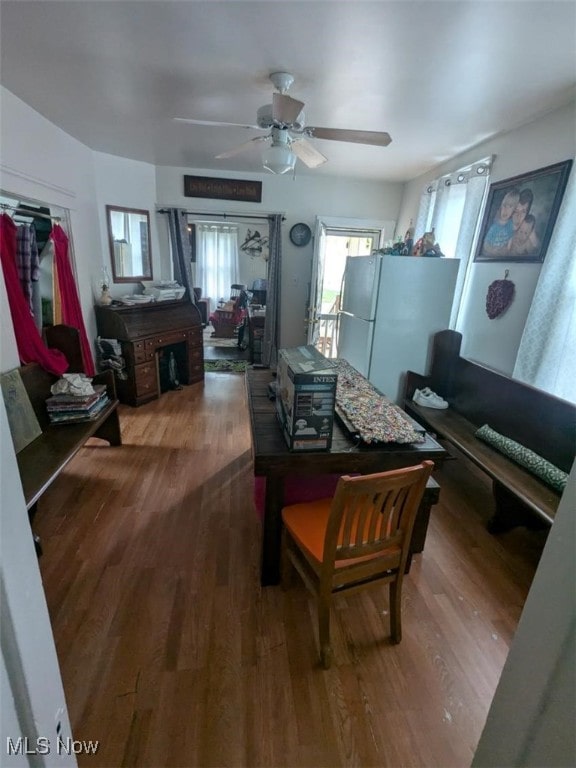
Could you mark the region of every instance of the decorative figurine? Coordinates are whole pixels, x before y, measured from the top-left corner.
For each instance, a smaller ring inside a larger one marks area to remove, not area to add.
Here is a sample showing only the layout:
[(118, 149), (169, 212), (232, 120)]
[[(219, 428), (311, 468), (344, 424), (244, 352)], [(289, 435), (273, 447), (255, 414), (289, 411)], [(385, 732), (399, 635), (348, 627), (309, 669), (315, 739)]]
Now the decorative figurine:
[(110, 281), (110, 277), (107, 268), (103, 265), (101, 275), (100, 286), (101, 292), (98, 301), (100, 305), (105, 306), (112, 304), (112, 298), (109, 293)]

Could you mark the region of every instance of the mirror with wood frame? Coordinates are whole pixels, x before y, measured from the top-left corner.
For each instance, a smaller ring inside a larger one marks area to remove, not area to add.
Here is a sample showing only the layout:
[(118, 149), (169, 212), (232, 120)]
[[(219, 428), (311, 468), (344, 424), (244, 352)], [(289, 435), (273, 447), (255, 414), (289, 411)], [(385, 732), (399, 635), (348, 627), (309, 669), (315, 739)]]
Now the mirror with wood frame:
[(108, 232), (113, 278), (113, 283), (129, 283), (152, 279), (152, 266), (150, 236), (150, 216), (147, 210), (134, 209), (117, 206), (106, 205)]

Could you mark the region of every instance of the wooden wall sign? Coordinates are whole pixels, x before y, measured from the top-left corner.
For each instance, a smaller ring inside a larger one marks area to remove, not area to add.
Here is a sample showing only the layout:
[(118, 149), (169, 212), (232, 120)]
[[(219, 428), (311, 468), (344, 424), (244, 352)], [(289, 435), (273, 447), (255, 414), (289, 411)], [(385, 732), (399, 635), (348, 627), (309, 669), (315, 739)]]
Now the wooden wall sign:
[(256, 181), (184, 175), (184, 196), (193, 197), (230, 200), (261, 203), (262, 182)]

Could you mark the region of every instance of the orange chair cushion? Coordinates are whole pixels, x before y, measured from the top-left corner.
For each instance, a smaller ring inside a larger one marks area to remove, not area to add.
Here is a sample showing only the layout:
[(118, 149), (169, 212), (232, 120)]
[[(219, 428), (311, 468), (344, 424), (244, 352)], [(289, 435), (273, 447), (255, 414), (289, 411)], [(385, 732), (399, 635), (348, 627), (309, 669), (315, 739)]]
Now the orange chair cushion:
[[(325, 498), (296, 504), (284, 507), (282, 511), (282, 518), (285, 526), (299, 546), (320, 564), (323, 560), (325, 534), (331, 506), (332, 498)], [(382, 551), (376, 553), (355, 558), (336, 561), (336, 568), (342, 567), (374, 558), (382, 556)], [(400, 547), (391, 547), (386, 551), (392, 554), (400, 554)]]
[(324, 540), (332, 499), (326, 498), (285, 506), (282, 511), (282, 519), (287, 529), (300, 546), (304, 549), (316, 560), (320, 563), (323, 559)]

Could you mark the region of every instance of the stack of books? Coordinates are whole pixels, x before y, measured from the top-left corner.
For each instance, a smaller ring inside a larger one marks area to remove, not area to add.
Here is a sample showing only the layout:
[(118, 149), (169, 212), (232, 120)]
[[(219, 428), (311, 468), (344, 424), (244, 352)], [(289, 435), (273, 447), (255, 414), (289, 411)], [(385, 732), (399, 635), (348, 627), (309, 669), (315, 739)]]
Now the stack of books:
[(93, 385), (94, 393), (85, 395), (59, 394), (49, 397), (46, 402), (50, 423), (75, 423), (95, 420), (109, 401), (105, 385)]

